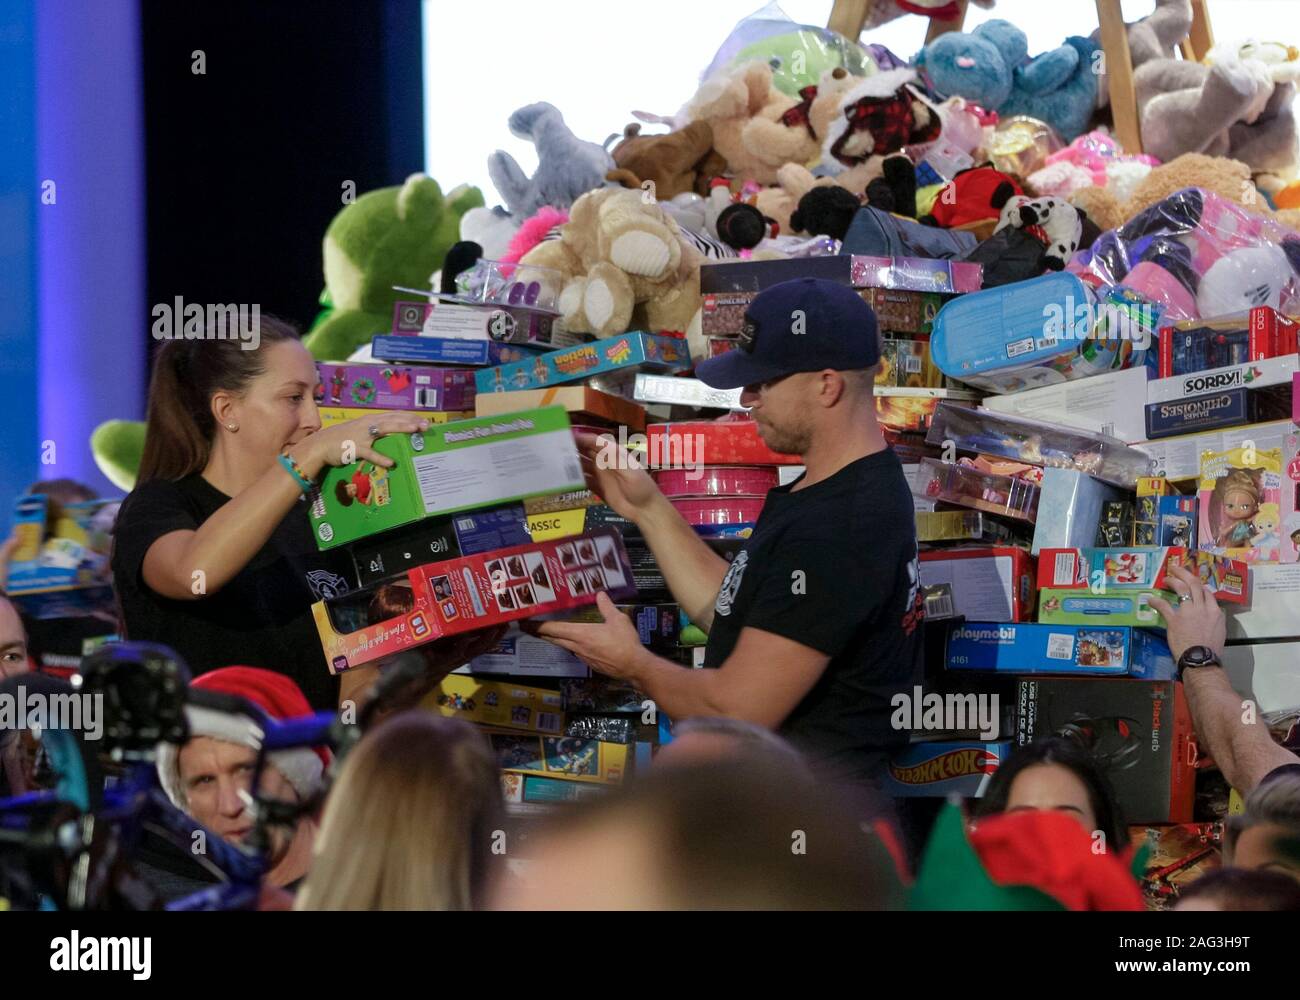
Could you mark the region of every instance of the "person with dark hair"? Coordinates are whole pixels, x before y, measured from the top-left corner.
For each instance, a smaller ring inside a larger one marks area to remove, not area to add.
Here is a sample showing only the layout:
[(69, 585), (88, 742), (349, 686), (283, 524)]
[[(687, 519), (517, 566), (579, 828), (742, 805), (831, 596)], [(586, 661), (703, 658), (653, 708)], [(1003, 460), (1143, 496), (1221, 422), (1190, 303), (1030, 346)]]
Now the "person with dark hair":
[(29, 671), (31, 667), (28, 634), (20, 613), (16, 605), (0, 589), (0, 680), (5, 678)]
[(1224, 867), (1209, 872), (1197, 879), (1181, 892), (1170, 909), (1176, 911), (1201, 911), (1222, 912), (1243, 911), (1300, 912), (1300, 883), (1278, 872)]
[[(328, 673), (311, 612), (314, 601), (346, 591), (345, 571), (337, 556), (319, 553), (311, 532), (305, 497), (324, 468), (360, 459), (388, 468), (393, 461), (372, 449), (378, 436), (426, 429), (428, 422), (400, 412), (378, 414), (322, 429), (313, 393), (318, 381), (316, 365), (291, 326), (262, 316), (256, 349), (237, 339), (171, 340), (156, 357), (149, 398), (146, 435), (137, 486), (123, 503), (116, 525), (112, 569), (127, 639), (160, 642), (174, 649), (196, 675), (237, 663), (282, 672), (297, 682), (315, 709), (334, 709), (340, 700), (339, 682)], [(343, 694), (349, 696), (374, 680), (374, 670), (349, 671)]]
[(1127, 843), (1126, 829), (1108, 778), (1089, 751), (1068, 737), (1052, 736), (1038, 739), (1027, 745), (1018, 747), (994, 773), (984, 796), (976, 801), (975, 816), (980, 817), (1027, 810), (1048, 810), (1067, 813), (1075, 817), (1089, 833), (1101, 832), (1107, 850), (1121, 851)]

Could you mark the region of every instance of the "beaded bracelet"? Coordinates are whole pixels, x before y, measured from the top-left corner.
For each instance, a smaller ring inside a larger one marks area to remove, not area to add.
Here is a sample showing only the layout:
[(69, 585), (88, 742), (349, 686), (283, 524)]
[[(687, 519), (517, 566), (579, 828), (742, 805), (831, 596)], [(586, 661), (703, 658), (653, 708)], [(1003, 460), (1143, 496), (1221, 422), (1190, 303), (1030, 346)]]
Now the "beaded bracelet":
[(286, 454), (280, 454), (279, 461), (294, 479), (303, 493), (310, 493), (314, 488), (313, 484), (293, 458)]

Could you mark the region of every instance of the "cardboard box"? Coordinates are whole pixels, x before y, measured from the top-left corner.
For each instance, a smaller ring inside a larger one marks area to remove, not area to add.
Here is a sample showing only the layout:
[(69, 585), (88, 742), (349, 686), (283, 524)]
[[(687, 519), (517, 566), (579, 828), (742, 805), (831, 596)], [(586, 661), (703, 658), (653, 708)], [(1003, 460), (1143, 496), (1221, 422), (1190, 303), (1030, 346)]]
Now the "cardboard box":
[(1040, 737), (1068, 730), (1083, 737), (1110, 776), (1119, 806), (1125, 817), (1136, 823), (1184, 823), (1192, 819), (1196, 749), (1192, 736), (1190, 717), (1180, 682), (1107, 678), (1073, 679), (1027, 679), (1019, 682), (1017, 696), (1017, 744), (1025, 745)]
[(1009, 546), (930, 550), (920, 552), (920, 582), (924, 588), (949, 583), (952, 589), (953, 607), (949, 613), (963, 616), (971, 620), (999, 622), (1027, 621), (1031, 618), (1034, 606), (1033, 563), (1025, 549)]
[(915, 516), (918, 543), (929, 543), (956, 541), (996, 543), (1008, 543), (1014, 540), (1012, 532), (1006, 525), (979, 511), (918, 511)]
[(941, 388), (945, 385), (943, 373), (931, 362), (929, 340), (919, 337), (916, 339), (886, 338), (881, 343), (881, 367), (875, 379), (876, 385), (888, 387)]
[[(660, 603), (656, 604), (619, 604), (615, 606), (636, 626), (639, 641), (643, 645), (655, 648), (678, 645), (680, 609), (676, 603)], [(581, 609), (556, 616), (555, 620), (574, 622), (599, 623), (603, 621), (603, 616), (598, 606), (590, 605)]]
[(1151, 440), (1249, 423), (1256, 421), (1258, 397), (1251, 395), (1244, 387), (1169, 402), (1149, 403), (1146, 408), (1146, 437)]
[(1180, 547), (1123, 547), (1103, 548), (1043, 549), (1038, 556), (1037, 588), (1088, 590), (1103, 595), (1113, 591), (1168, 589), (1168, 568), (1173, 562), (1188, 567), (1195, 566), (1205, 584), (1220, 602), (1243, 605), (1248, 602), (1248, 568), (1245, 562), (1217, 557), (1205, 551)]
[(554, 405), (561, 406), (570, 413), (573, 423), (600, 423), (615, 426), (621, 425), (637, 431), (645, 428), (645, 411), (643, 407), (615, 395), (602, 392), (587, 386), (556, 386), (545, 389), (485, 394), (476, 401), (476, 415), (481, 417), (499, 415)]
[(1231, 428), (1140, 443), (1136, 446), (1153, 458), (1153, 475), (1163, 476), (1172, 482), (1183, 482), (1200, 479), (1200, 457), (1205, 451), (1222, 452), (1245, 446), (1249, 441), (1259, 450), (1284, 447), (1287, 438), (1294, 433), (1295, 427), (1289, 419), (1244, 425)]
[(1234, 689), (1243, 697), (1255, 701), (1259, 714), (1283, 711), (1300, 707), (1300, 672), (1295, 669), (1300, 660), (1300, 641), (1258, 642), (1226, 645), (1221, 655), (1224, 670)]
[(1136, 486), (1136, 497), (1133, 535), (1131, 541), (1134, 546), (1154, 546), (1160, 534), (1160, 524), (1159, 503), (1161, 497), (1170, 495), (1174, 492), (1167, 479), (1161, 476), (1139, 477)]
[(1159, 375), (1161, 379), (1254, 362), (1297, 352), (1297, 323), (1266, 306), (1260, 306), (1240, 316), (1179, 321), (1160, 328), (1158, 350)]
[(1193, 823), (1166, 825), (1134, 826), (1129, 828), (1130, 846), (1135, 853), (1145, 848), (1148, 852), (1140, 881), (1149, 909), (1164, 909), (1177, 900), (1178, 896), (1198, 878), (1221, 866), (1221, 847), (1224, 825), (1220, 823)]
[[(406, 572), (404, 581), (391, 581), (409, 592), (404, 611), (376, 621), (370, 608), (380, 588), (369, 588), (313, 604), (313, 614), (329, 669), (336, 673), (447, 635), (476, 631), (505, 622), (529, 618), (593, 603), (597, 592), (604, 590), (615, 601), (636, 597), (632, 565), (616, 530), (602, 529), (579, 537), (519, 546), (418, 566)], [(402, 594), (387, 592), (387, 606)]]
[(1149, 588), (1137, 590), (1110, 591), (1102, 595), (1083, 590), (1047, 588), (1039, 591), (1038, 619), (1040, 623), (1109, 626), (1132, 626), (1164, 629), (1165, 624), (1163, 619), (1150, 604), (1151, 596), (1157, 596), (1176, 604), (1178, 599), (1172, 592)]
[(418, 302), (398, 301), (394, 307), (393, 334), (483, 340), (548, 347), (567, 346), (578, 338), (563, 331), (562, 324), (555, 324), (552, 316), (543, 312), (492, 305), (467, 305), (450, 302)]
[(633, 393), (635, 400), (651, 403), (734, 410), (746, 410), (740, 403), (741, 389), (725, 390), (714, 389), (698, 379), (640, 373), (636, 374)]
[(516, 624), (511, 624), (506, 634), (494, 649), (478, 656), (454, 671), (459, 674), (562, 678), (585, 678), (590, 676), (590, 668), (577, 656), (547, 640), (521, 632)]
[(944, 300), (940, 293), (870, 287), (862, 290), (860, 294), (876, 313), (879, 329), (894, 333), (929, 334), (933, 320)]
[(1102, 506), (1095, 543), (1096, 547), (1120, 547), (1133, 537), (1135, 530), (1135, 516), (1134, 505), (1128, 501), (1105, 501)]
[(486, 727), (485, 733), (503, 771), (523, 775), (539, 775), (550, 779), (612, 785), (621, 784), (630, 766), (631, 748), (627, 745), (561, 736), (537, 736)]
[(936, 410), (941, 402), (948, 401), (951, 406), (974, 407), (979, 397), (976, 393), (962, 389), (922, 388), (879, 386), (875, 391), (875, 402), (878, 421), (887, 434), (891, 431), (901, 433), (925, 433), (929, 429)]
[[(374, 357), (388, 361), (441, 365), (490, 366), (522, 362), (546, 355), (550, 349), (531, 345), (516, 345), (490, 340), (378, 334), (372, 338), (371, 352)], [(484, 391), (478, 382), (477, 391)]]
[[(1285, 460), (1283, 449), (1261, 449), (1257, 444), (1220, 453), (1208, 452), (1202, 455), (1198, 500), (1200, 547), (1217, 554), (1253, 562), (1296, 562), (1300, 557), (1300, 548), (1292, 536), (1300, 534), (1300, 520), (1297, 516), (1297, 481), (1300, 477), (1300, 463)], [(1288, 435), (1288, 450), (1294, 450), (1296, 435)]]
[(1129, 443), (1146, 440), (1145, 405), (1147, 401), (1148, 370), (1144, 365), (1069, 381), (986, 398), (979, 404), (985, 409), (1063, 425), (1106, 435)]
[(981, 289), (983, 278), (983, 266), (975, 263), (916, 257), (878, 257), (855, 255), (851, 258), (851, 281), (854, 286), (948, 294), (977, 292)]
[(1300, 580), (1300, 563), (1256, 563), (1250, 569), (1250, 603), (1248, 607), (1225, 605), (1228, 640), (1300, 638)]
[(1101, 521), (1103, 505), (1110, 501), (1125, 500), (1125, 494), (1115, 487), (1073, 469), (1045, 468), (1039, 494), (1031, 553), (1037, 555), (1045, 548), (1075, 548), (1094, 547), (1098, 525)]
[(1300, 368), (1300, 356), (1292, 354), (1186, 374), (1151, 380), (1148, 384), (1147, 403), (1175, 401), (1239, 388), (1258, 389), (1290, 385)]
[(719, 422), (699, 421), (670, 422), (651, 425), (646, 430), (648, 459), (652, 468), (680, 468), (691, 462), (707, 465), (801, 465), (800, 456), (777, 454), (764, 443), (758, 431), (758, 426), (752, 419)]
[[(345, 407), (319, 406), (318, 411), (321, 420), (322, 428), (327, 428), (349, 420), (371, 418), (391, 412), (383, 410)], [(435, 410), (409, 411), (411, 416), (425, 420), (432, 424), (444, 423), (474, 418), (475, 413), (471, 410), (441, 411)]]
[(540, 355), (532, 360), (500, 365), (475, 373), (478, 393), (500, 392), (543, 388), (603, 375), (615, 375), (630, 379), (639, 371), (666, 372), (685, 370), (692, 364), (685, 339), (634, 332)]
[(892, 797), (946, 797), (954, 794), (963, 797), (982, 797), (994, 773), (1015, 748), (1012, 742), (937, 741), (913, 743), (893, 754), (889, 761), (882, 785), (883, 794)]
[(405, 572), (422, 564), (454, 558), (462, 554), (457, 534), (450, 518), (429, 518), (405, 528), (358, 540), (350, 548), (358, 583), (362, 588)]
[(328, 549), (431, 516), (500, 505), (532, 496), (581, 489), (585, 483), (567, 414), (561, 407), (549, 407), (498, 418), (480, 418), (430, 426), (424, 433), (384, 435), (372, 447), (397, 463), (389, 470), (364, 461), (329, 470), (311, 501), (310, 519), (319, 548)]
[(488, 680), (456, 674), (448, 674), (422, 701), (421, 705), (444, 716), (493, 727), (556, 735), (562, 732), (564, 720), (561, 694), (556, 691), (522, 685), (509, 681)]
[(944, 667), (951, 671), (988, 671), (1018, 674), (1068, 674), (1130, 676), (1151, 680), (1172, 679), (1177, 671), (1168, 647), (1157, 635), (1141, 629), (1119, 626), (1096, 627), (1073, 625), (968, 623), (954, 627), (948, 632)]
[(564, 803), (572, 803), (596, 795), (604, 794), (608, 790), (608, 786), (593, 783), (566, 781), (550, 777), (522, 774), (514, 772), (503, 772), (501, 776), (503, 796), (506, 803), (515, 808), (531, 807), (548, 813), (551, 807)]
[(956, 463), (947, 463), (931, 458), (923, 458), (918, 465), (912, 492), (934, 499), (1030, 523), (1037, 519), (1040, 493), (1039, 486), (1027, 479), (990, 474)]
[(455, 369), (383, 364), (336, 364), (317, 362), (320, 382), (316, 388), (317, 404), (387, 410), (423, 411), (463, 411), (474, 408), (475, 388), (472, 373), (462, 369)]

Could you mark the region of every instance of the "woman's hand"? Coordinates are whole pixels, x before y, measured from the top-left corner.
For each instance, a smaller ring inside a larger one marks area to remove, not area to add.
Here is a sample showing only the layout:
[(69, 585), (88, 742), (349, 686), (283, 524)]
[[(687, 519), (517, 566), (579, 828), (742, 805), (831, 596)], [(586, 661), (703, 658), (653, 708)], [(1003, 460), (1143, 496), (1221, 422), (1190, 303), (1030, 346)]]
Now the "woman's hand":
[(429, 421), (408, 413), (376, 411), (374, 415), (350, 420), (308, 435), (290, 448), (290, 454), (307, 476), (314, 479), (325, 466), (341, 466), (364, 460), (384, 468), (391, 468), (394, 464), (393, 460), (372, 449), (376, 439), (389, 434), (407, 433), (428, 430)]

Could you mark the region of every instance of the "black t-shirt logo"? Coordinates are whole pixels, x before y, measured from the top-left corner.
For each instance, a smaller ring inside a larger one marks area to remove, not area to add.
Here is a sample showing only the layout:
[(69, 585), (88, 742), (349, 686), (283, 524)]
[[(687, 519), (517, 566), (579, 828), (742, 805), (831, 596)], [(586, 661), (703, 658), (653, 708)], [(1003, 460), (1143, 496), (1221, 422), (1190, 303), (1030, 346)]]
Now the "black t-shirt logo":
[(715, 603), (715, 613), (725, 616), (729, 615), (741, 584), (743, 575), (748, 559), (748, 550), (743, 550), (735, 558), (729, 567), (721, 587)]

